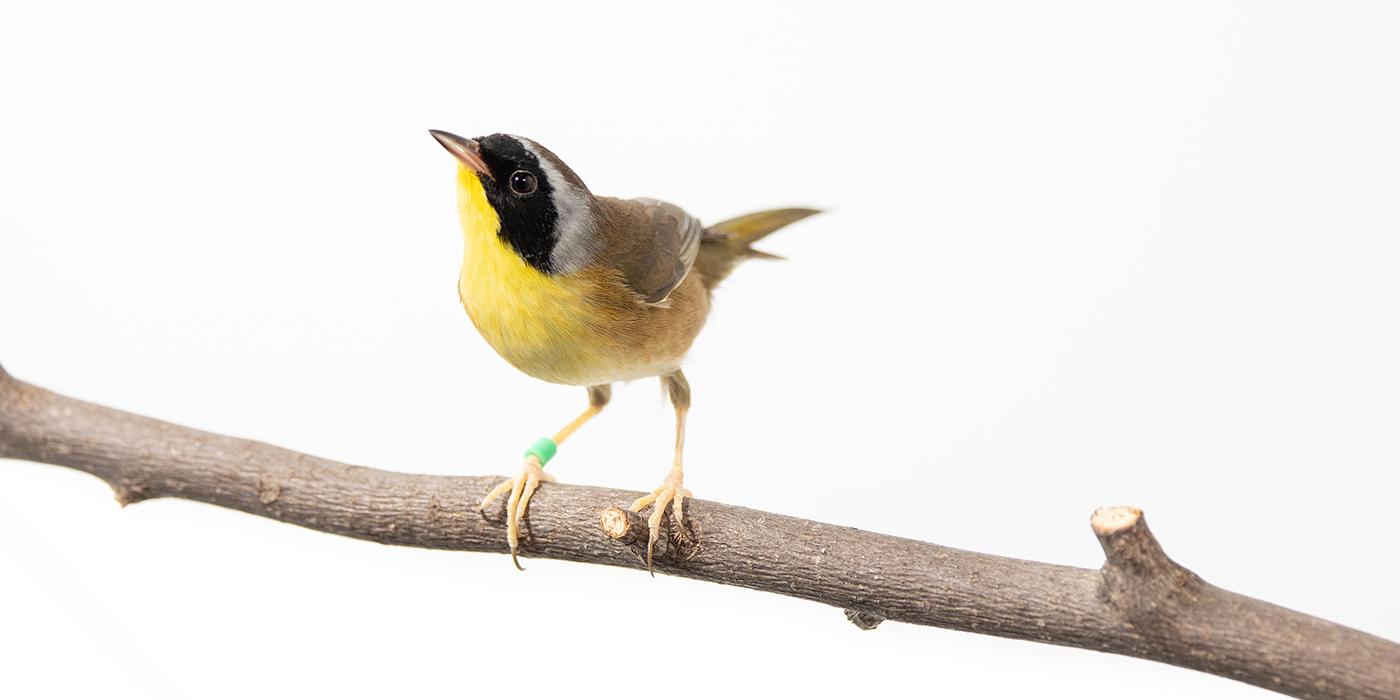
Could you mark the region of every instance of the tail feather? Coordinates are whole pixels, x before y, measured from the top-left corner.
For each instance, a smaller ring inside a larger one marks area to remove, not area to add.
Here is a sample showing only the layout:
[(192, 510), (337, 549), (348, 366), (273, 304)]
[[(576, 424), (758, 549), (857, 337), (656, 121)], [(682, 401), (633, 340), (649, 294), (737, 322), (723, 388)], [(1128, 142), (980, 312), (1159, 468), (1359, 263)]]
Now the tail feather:
[(738, 263), (747, 258), (783, 259), (779, 256), (754, 249), (752, 245), (775, 231), (820, 212), (816, 209), (800, 208), (784, 208), (751, 213), (730, 219), (707, 227), (703, 238), (696, 265), (704, 276), (707, 288), (711, 289), (727, 276)]
[(727, 220), (707, 227), (710, 232), (726, 234), (739, 239), (745, 244), (749, 245), (784, 227), (820, 212), (820, 210), (804, 208), (787, 208), (755, 212)]

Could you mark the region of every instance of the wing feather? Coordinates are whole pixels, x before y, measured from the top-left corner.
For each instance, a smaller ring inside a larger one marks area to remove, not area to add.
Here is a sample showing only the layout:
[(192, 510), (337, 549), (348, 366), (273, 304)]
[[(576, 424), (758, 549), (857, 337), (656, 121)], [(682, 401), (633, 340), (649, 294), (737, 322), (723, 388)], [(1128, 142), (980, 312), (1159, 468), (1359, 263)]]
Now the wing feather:
[(662, 304), (674, 289), (681, 284), (694, 265), (705, 229), (702, 223), (677, 206), (654, 199), (636, 199), (630, 201), (640, 208), (643, 234), (618, 261), (618, 266), (628, 286), (649, 304)]

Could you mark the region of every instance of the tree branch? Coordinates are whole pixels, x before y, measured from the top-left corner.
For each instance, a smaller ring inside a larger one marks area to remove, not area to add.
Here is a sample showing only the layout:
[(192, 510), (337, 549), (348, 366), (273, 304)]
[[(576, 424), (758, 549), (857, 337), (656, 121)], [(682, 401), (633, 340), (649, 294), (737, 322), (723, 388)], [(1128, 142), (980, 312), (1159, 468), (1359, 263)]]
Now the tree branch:
[[(993, 556), (705, 501), (687, 502), (691, 531), (659, 553), (658, 572), (778, 593), (843, 608), (851, 621), (869, 630), (885, 619), (1122, 654), (1204, 671), (1303, 698), (1400, 698), (1400, 644), (1214, 587), (1168, 558), (1135, 508), (1101, 508), (1090, 521), (1108, 559), (1099, 571)], [(14, 379), (0, 370), (0, 456), (49, 463), (89, 472), (111, 485), (122, 505), (157, 497), (187, 498), (336, 534), (388, 544), (467, 551), (506, 552), (500, 512), (483, 519), (475, 504), (499, 478), (412, 475), (343, 464), (256, 442), (199, 431), (65, 397)], [(533, 556), (642, 569), (645, 537), (637, 538), (638, 517), (611, 505), (629, 502), (639, 494), (597, 487), (549, 484), (532, 501), (522, 551)]]

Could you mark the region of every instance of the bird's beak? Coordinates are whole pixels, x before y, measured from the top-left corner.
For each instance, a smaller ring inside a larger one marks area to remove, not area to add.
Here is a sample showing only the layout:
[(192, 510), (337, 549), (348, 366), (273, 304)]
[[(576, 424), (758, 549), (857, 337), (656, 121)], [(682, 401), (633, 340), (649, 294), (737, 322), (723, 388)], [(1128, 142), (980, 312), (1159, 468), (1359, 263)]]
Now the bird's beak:
[(481, 157), (479, 144), (474, 140), (462, 137), (448, 132), (437, 130), (428, 131), (442, 146), (465, 166), (481, 177), (493, 179), (489, 169)]

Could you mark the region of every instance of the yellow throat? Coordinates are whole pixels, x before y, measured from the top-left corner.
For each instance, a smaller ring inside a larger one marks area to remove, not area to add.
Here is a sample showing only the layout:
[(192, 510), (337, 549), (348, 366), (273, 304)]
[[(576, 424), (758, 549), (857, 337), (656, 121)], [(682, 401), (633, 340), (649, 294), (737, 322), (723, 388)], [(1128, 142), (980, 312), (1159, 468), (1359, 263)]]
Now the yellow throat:
[(464, 166), (458, 166), (459, 211), (464, 234), (464, 254), (459, 281), (459, 294), (469, 316), (484, 338), (509, 362), (534, 375), (540, 363), (557, 363), (560, 344), (576, 340), (586, 332), (586, 322), (589, 316), (587, 282), (572, 276), (549, 276), (527, 264), (499, 235), (500, 221), (476, 175)]

